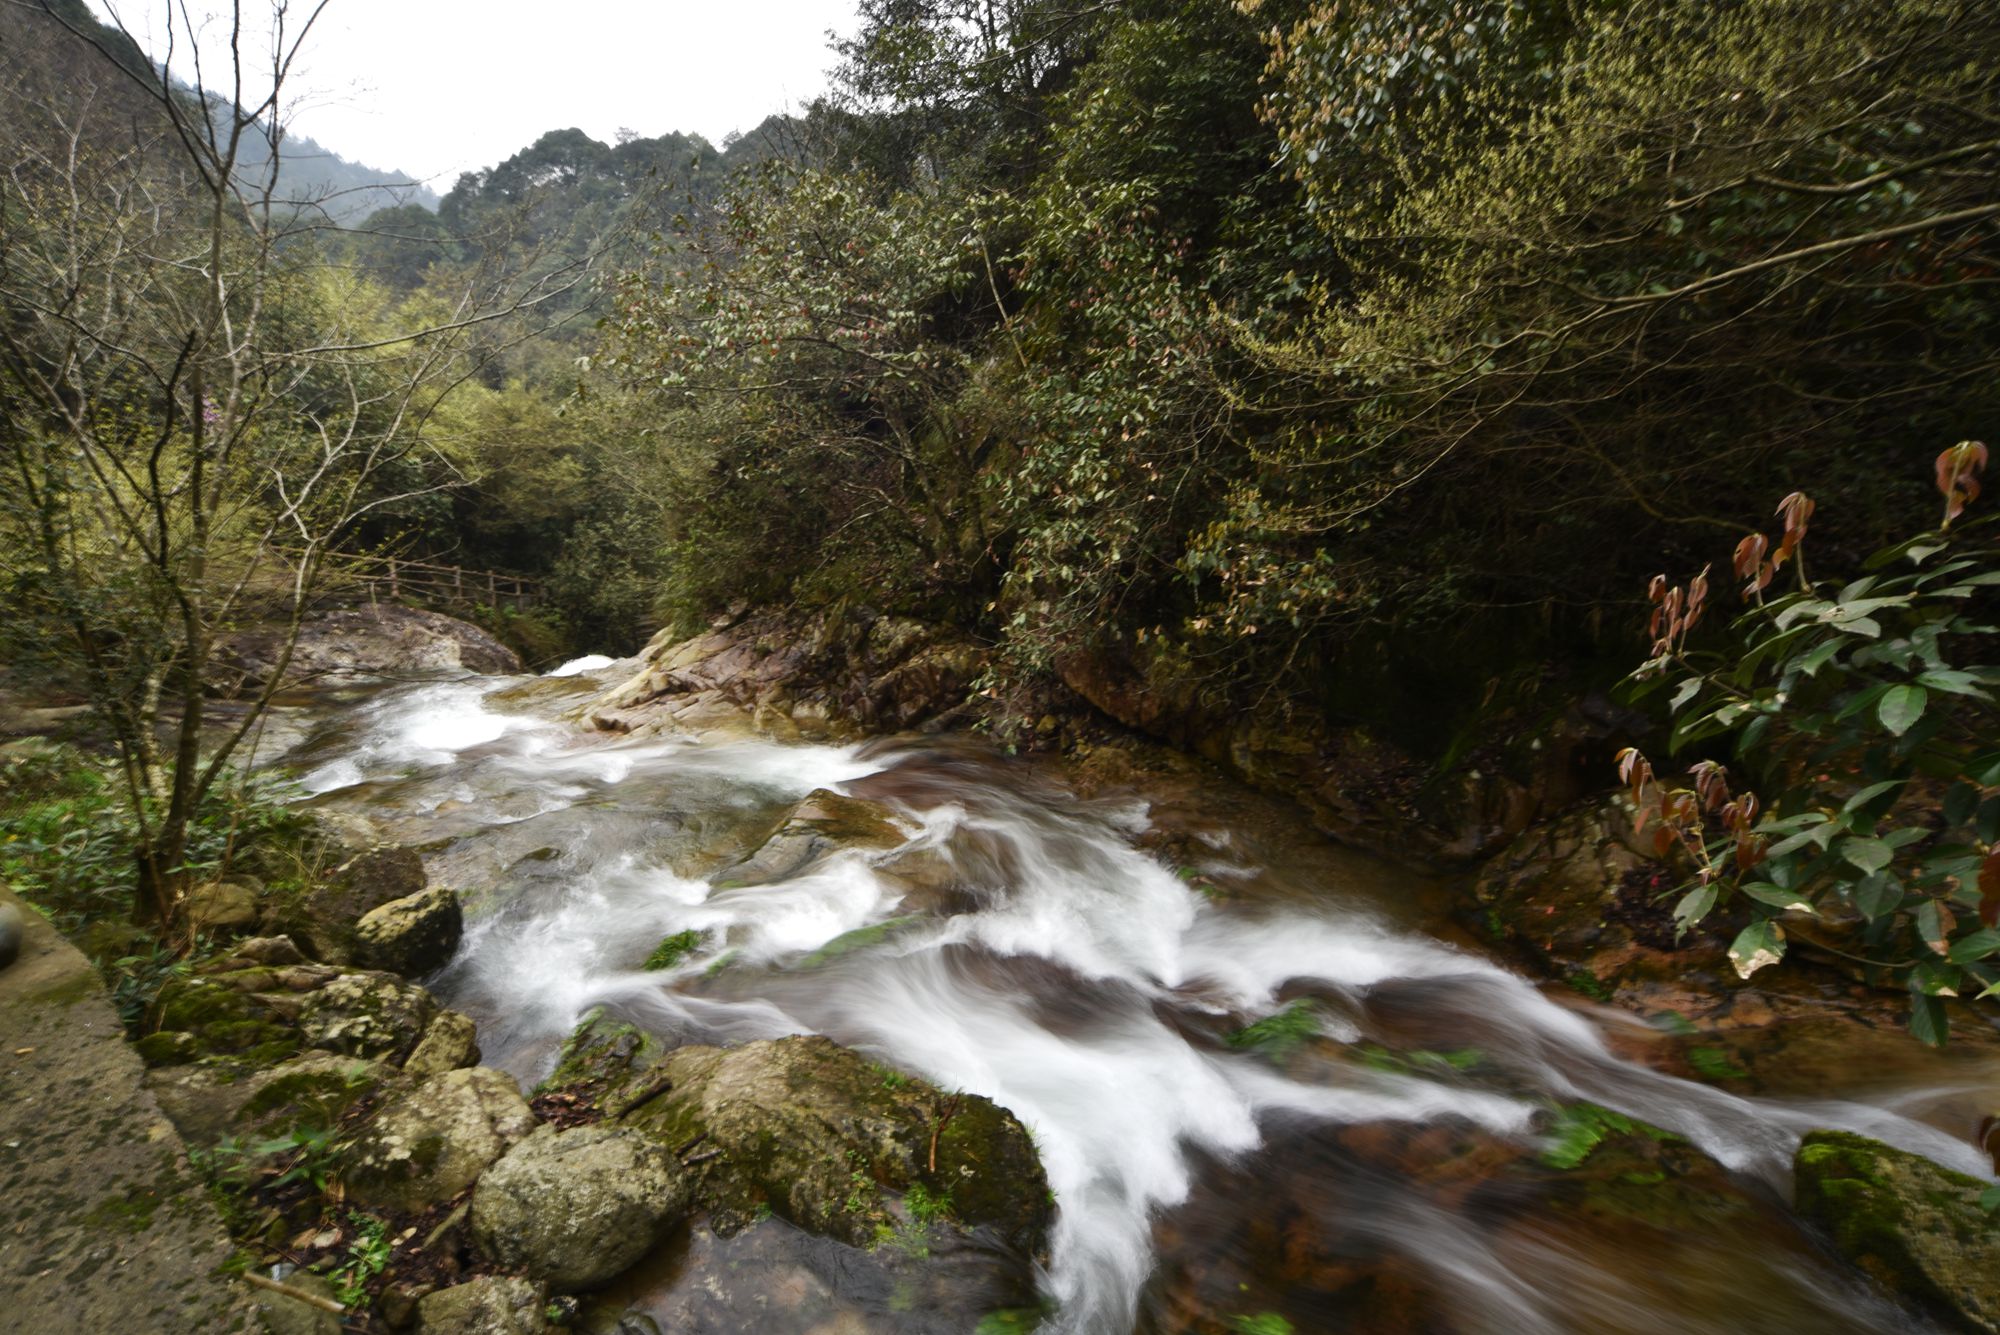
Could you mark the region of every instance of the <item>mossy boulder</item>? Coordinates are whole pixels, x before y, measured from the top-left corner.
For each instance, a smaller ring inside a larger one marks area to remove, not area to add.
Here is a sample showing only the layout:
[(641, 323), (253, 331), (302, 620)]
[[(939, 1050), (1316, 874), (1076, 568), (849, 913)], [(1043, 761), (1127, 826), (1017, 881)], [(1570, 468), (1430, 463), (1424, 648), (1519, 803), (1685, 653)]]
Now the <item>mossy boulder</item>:
[(441, 968), (456, 950), (463, 933), (463, 914), (458, 892), (446, 887), (433, 887), (377, 907), (361, 917), (355, 926), (356, 950), (359, 962), (366, 966), (414, 978)]
[(230, 1137), (243, 1140), (280, 1136), (290, 1131), (333, 1127), (347, 1110), (378, 1088), (387, 1072), (380, 1064), (321, 1052), (309, 1052), (267, 1068), (244, 1070), (201, 1064), (177, 1064), (150, 1071), (146, 1083), (158, 1104), (188, 1143), (204, 1147)]
[(270, 906), (264, 918), (265, 931), (289, 934), (316, 960), (345, 965), (360, 961), (362, 952), (355, 926), (367, 915), (384, 905), (420, 894), (427, 888), (427, 877), (420, 855), (413, 849), (394, 847), (348, 848), (346, 858), (327, 876), (294, 901)]
[(359, 971), (340, 974), (309, 994), (299, 1016), (300, 1031), (309, 1045), (350, 1055), (399, 1057), (412, 1051), (423, 1037), (440, 1010), (427, 990), (384, 972)]
[(358, 1204), (415, 1212), (451, 1199), (473, 1185), (483, 1171), (532, 1130), (537, 1121), (511, 1076), (491, 1068), (475, 1067), (444, 1073), (408, 1088), (386, 1103), (370, 1124), (340, 1153), (337, 1174), (348, 1198)]
[(1922, 1157), (1846, 1131), (1814, 1131), (1803, 1139), (1795, 1159), (1796, 1203), (1800, 1215), (1826, 1232), (1839, 1253), (1885, 1288), (1963, 1329), (2000, 1335), (2000, 1217), (1981, 1209), (1980, 1198), (1993, 1184), (1945, 1168)]
[[(152, 1061), (190, 1060), (199, 1057), (221, 1057), (248, 1065), (272, 1065), (298, 1052), (305, 1043), (282, 1009), (253, 989), (233, 984), (225, 978), (178, 979), (163, 987), (155, 1006), (156, 1032), (141, 1053)], [(159, 1035), (184, 1035), (179, 1038), (163, 1038)]]
[(732, 1048), (682, 1047), (626, 1083), (608, 1104), (622, 1120), (676, 1149), (698, 1141), (721, 1152), (703, 1191), (724, 1207), (761, 1202), (794, 1224), (856, 1246), (872, 1245), (903, 1220), (896, 1198), (921, 1185), (928, 1200), (949, 1199), (949, 1223), (983, 1233), (1022, 1259), (1042, 1257), (1052, 1211), (1045, 1176), (1025, 1128), (1010, 1114), (979, 1095), (953, 1094), (883, 1068), (821, 1036), (759, 1041)]
[(403, 1063), (403, 1071), (410, 1078), (421, 1079), (477, 1064), (482, 1056), (476, 1040), (476, 1026), (470, 1018), (458, 1012), (444, 1009), (436, 1015), (415, 1048)]
[(669, 1150), (637, 1130), (595, 1124), (568, 1130), (542, 1125), (521, 1140), (484, 1173), (474, 1191), (470, 1219), (473, 1236), (481, 1253), (503, 1269), (531, 1274), (558, 1292), (578, 1292), (602, 1286), (639, 1260), (685, 1215), (691, 1196), (687, 1175)]

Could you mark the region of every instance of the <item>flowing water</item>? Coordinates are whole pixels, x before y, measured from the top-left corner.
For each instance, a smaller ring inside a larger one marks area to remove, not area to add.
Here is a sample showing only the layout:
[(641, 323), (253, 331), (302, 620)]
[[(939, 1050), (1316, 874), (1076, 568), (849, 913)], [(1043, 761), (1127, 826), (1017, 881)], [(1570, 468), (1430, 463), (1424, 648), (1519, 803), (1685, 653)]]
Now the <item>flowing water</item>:
[[(957, 743), (824, 747), (588, 735), (556, 716), (595, 685), (596, 659), (543, 679), (484, 679), (396, 688), (347, 706), (287, 760), (318, 804), (360, 812), (428, 852), (435, 881), (471, 888), (466, 943), (432, 988), (478, 1021), (485, 1060), (533, 1083), (584, 1012), (602, 1004), (672, 1041), (720, 1042), (818, 1032), (943, 1085), (986, 1094), (1033, 1130), (1060, 1208), (1045, 1287), (1059, 1332), (1171, 1329), (1188, 1294), (1234, 1289), (1246, 1316), (1290, 1306), (1297, 1329), (1339, 1329), (1347, 1318), (1288, 1299), (1286, 1269), (1259, 1254), (1295, 1245), (1302, 1218), (1334, 1255), (1390, 1257), (1434, 1315), (1399, 1328), (1488, 1332), (1909, 1331), (1912, 1321), (1843, 1278), (1784, 1217), (1788, 1166), (1799, 1135), (1811, 1127), (1850, 1127), (1983, 1176), (1991, 1166), (1948, 1128), (1998, 1073), (1989, 1066), (1938, 1066), (1884, 1082), (1861, 1070), (1808, 1098), (1756, 1099), (1673, 1078), (1615, 1055), (1618, 1017), (1560, 1003), (1470, 948), (1422, 932), (1423, 881), (1287, 831), (1270, 807), (1218, 789), (1178, 797), (1197, 866), (1169, 866), (1147, 834), (1161, 814), (1142, 798), (1080, 800), (1043, 769)], [(1682, 1135), (1727, 1167), (1770, 1220), (1748, 1247), (1739, 1223), (1673, 1235), (1608, 1231), (1523, 1209), (1476, 1216), (1425, 1175), (1426, 1133), (1538, 1147), (1555, 1103), (1588, 1100)], [(732, 887), (722, 869), (752, 849), (798, 799), (822, 787), (888, 803), (908, 840), (902, 850), (840, 850), (775, 883)], [(1320, 1041), (1301, 1059), (1277, 1063), (1226, 1038), (1300, 996), (1314, 997)], [(692, 928), (707, 933), (703, 949), (665, 973), (640, 968), (662, 936)], [(915, 858), (950, 869), (948, 893), (883, 869)], [(887, 925), (866, 948), (824, 953), (827, 944), (868, 925)], [(1383, 1051), (1475, 1051), (1469, 1060), (1382, 1060)], [(1385, 1157), (1366, 1148), (1385, 1133), (1403, 1147)], [(1192, 871), (1227, 895), (1198, 892)]]

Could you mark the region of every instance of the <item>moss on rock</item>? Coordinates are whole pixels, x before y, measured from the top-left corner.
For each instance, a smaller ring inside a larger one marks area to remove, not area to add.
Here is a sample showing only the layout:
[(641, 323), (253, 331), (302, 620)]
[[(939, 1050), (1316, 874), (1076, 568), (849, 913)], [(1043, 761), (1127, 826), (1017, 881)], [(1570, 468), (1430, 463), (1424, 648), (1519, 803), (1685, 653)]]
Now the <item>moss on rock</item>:
[(1866, 1137), (1839, 1131), (1815, 1131), (1805, 1136), (1794, 1160), (1798, 1212), (1826, 1232), (1841, 1255), (1889, 1290), (1966, 1329), (2000, 1335), (2000, 1218), (1980, 1208), (1980, 1197), (1991, 1184)]

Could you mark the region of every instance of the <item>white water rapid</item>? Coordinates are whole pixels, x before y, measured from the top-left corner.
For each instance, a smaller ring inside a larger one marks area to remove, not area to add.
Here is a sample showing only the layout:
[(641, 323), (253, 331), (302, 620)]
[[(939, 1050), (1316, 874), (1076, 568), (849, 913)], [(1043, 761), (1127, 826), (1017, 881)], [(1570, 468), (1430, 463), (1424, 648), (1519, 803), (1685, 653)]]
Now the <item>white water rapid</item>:
[[(398, 688), (348, 709), (289, 761), (318, 803), (362, 812), (431, 852), (434, 879), (469, 889), (467, 941), (432, 988), (477, 1019), (486, 1061), (533, 1083), (586, 1010), (604, 1004), (672, 1041), (730, 1042), (813, 1031), (1012, 1110), (1033, 1131), (1060, 1209), (1045, 1287), (1059, 1332), (1123, 1335), (1141, 1324), (1159, 1221), (1186, 1207), (1204, 1176), (1254, 1170), (1279, 1183), (1292, 1170), (1272, 1146), (1352, 1123), (1460, 1124), (1532, 1144), (1555, 1101), (1588, 1100), (1677, 1133), (1781, 1198), (1798, 1136), (1811, 1127), (1850, 1127), (1984, 1177), (1990, 1169), (1968, 1144), (1915, 1115), (1950, 1091), (1855, 1087), (1806, 1101), (1755, 1099), (1665, 1076), (1613, 1054), (1618, 1019), (1555, 1003), (1530, 983), (1472, 952), (1402, 927), (1380, 890), (1290, 873), (1309, 893), (1259, 893), (1265, 868), (1225, 829), (1200, 870), (1235, 892), (1214, 903), (1137, 841), (1150, 819), (1144, 801), (1081, 801), (1033, 768), (960, 747), (824, 747), (593, 736), (552, 716), (608, 660), (585, 660), (560, 681), (481, 680)], [(1449, 1210), (1390, 1186), (1356, 1205), (1351, 1227), (1398, 1250), (1443, 1293), (1455, 1329), (1521, 1335), (1547, 1331), (1909, 1330), (1908, 1322), (1806, 1256), (1775, 1260), (1757, 1279), (1760, 1294), (1675, 1311), (1548, 1233), (1518, 1232), (1504, 1249)], [(722, 868), (740, 832), (821, 787), (887, 801), (908, 836), (901, 851), (838, 851), (775, 883), (730, 887)], [(1323, 1034), (1353, 1044), (1417, 1008), (1424, 1028), (1482, 1056), (1481, 1079), (1446, 1064), (1276, 1063), (1223, 1039), (1299, 996), (1314, 997)], [(919, 849), (950, 862), (961, 894), (917, 903), (879, 865)], [(665, 934), (704, 930), (708, 945), (668, 972), (639, 967)], [(805, 963), (830, 942), (867, 925), (887, 925), (879, 942)]]

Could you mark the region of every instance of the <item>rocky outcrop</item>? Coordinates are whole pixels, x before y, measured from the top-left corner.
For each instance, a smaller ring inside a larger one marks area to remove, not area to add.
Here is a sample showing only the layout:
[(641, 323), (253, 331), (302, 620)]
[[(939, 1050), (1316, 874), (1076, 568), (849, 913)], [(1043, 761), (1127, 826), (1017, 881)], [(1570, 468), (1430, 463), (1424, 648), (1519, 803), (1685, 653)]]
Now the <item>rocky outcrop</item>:
[(563, 1130), (543, 1125), (516, 1144), (480, 1178), (472, 1200), (471, 1229), (481, 1252), (500, 1268), (535, 1275), (557, 1292), (577, 1292), (602, 1286), (639, 1260), (684, 1216), (691, 1194), (685, 1172), (669, 1150), (636, 1130), (599, 1125)]
[[(517, 654), (481, 628), (443, 614), (386, 604), (369, 608), (332, 611), (313, 616), (302, 625), (286, 673), (287, 684), (316, 684), (423, 675), (514, 674), (524, 670)], [(285, 642), (281, 627), (237, 632), (219, 643), (212, 675), (218, 690), (236, 695), (266, 685), (275, 671)]]
[(361, 1204), (414, 1213), (453, 1198), (473, 1185), (483, 1172), (536, 1126), (536, 1119), (510, 1075), (484, 1067), (473, 1067), (433, 1077), (395, 1095), (338, 1158), (337, 1175), (349, 1199)]
[(1256, 789), (1298, 802), (1320, 831), (1340, 841), (1408, 862), (1463, 866), (1499, 849), (1537, 818), (1560, 809), (1602, 786), (1626, 717), (1609, 702), (1592, 697), (1531, 728), (1528, 742), (1511, 753), (1483, 751), (1444, 771), (1420, 762), (1363, 726), (1340, 726), (1314, 714), (1283, 716), (1206, 699), (1191, 685), (1155, 669), (1143, 653), (1094, 651), (1063, 655), (1055, 664), (1061, 679), (1078, 697), (1126, 728), (1199, 756)]
[(850, 738), (870, 732), (941, 728), (965, 717), (971, 686), (987, 666), (988, 651), (958, 632), (935, 625), (848, 608), (820, 614), (799, 627), (774, 610), (721, 620), (701, 635), (682, 640), (665, 631), (643, 649), (636, 673), (579, 708), (576, 716), (601, 730), (640, 733), (758, 733), (784, 740)]
[(384, 904), (364, 914), (355, 925), (356, 948), (360, 961), (369, 967), (414, 977), (430, 973), (448, 963), (463, 934), (463, 915), (458, 892), (444, 887), (435, 887)]
[[(1656, 1040), (1631, 1054), (1690, 1078), (1728, 1081), (1743, 1092), (1805, 1092), (1817, 1076), (1867, 1061), (1899, 1062), (1909, 1047), (1907, 992), (1872, 989), (1813, 953), (1811, 923), (1790, 921), (1796, 946), (1784, 963), (1743, 980), (1730, 964), (1726, 949), (1743, 920), (1725, 906), (1685, 935), (1678, 934), (1671, 909), (1683, 890), (1677, 875), (1636, 848), (1631, 814), (1622, 797), (1588, 801), (1526, 831), (1480, 869), (1466, 923), (1537, 972), (1584, 996), (1663, 1022)], [(2000, 1051), (2000, 1026), (1986, 1008), (1951, 998), (1945, 1006), (1955, 1052)]]
[(1944, 1168), (1924, 1158), (1851, 1133), (1817, 1130), (1804, 1138), (1794, 1162), (1798, 1213), (1829, 1235), (1838, 1253), (1888, 1290), (1959, 1328), (1988, 1335), (2000, 1335), (2000, 1216), (1981, 1207), (1981, 1198), (1993, 1185)]

